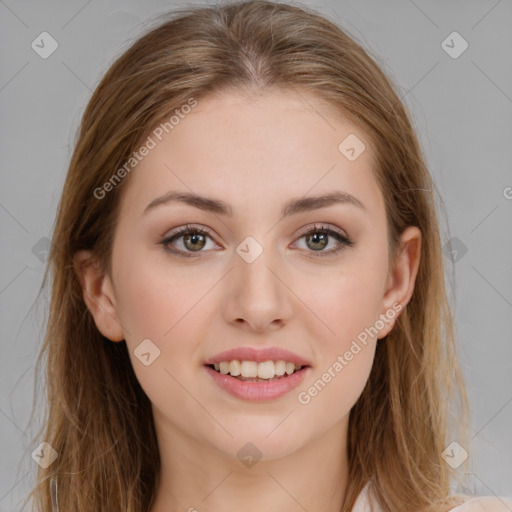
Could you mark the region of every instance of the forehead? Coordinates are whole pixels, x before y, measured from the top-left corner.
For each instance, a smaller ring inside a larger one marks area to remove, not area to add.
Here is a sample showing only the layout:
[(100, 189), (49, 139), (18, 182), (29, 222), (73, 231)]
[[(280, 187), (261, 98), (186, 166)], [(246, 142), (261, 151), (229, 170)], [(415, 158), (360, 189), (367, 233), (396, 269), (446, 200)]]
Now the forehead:
[(233, 205), (233, 214), (242, 213), (250, 205), (267, 209), (273, 204), (279, 209), (289, 198), (326, 193), (333, 190), (341, 190), (357, 197), (370, 207), (382, 203), (379, 189), (371, 168), (371, 147), (366, 135), (359, 129), (333, 112), (327, 105), (314, 96), (290, 90), (254, 95), (231, 93), (216, 94), (199, 100), (196, 106), (174, 119), (173, 125), (155, 127), (150, 136), (155, 145), (134, 169), (122, 201), (122, 209), (141, 215), (148, 203), (170, 190), (192, 193), (220, 198)]

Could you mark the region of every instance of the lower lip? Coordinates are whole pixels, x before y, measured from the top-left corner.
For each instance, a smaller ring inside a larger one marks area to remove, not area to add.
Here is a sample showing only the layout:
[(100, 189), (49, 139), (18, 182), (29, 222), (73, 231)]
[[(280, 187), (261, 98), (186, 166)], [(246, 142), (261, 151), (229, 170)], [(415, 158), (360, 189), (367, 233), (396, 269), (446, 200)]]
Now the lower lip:
[(271, 382), (260, 382), (242, 381), (228, 375), (222, 374), (205, 365), (206, 370), (216, 384), (225, 391), (238, 398), (249, 401), (267, 401), (276, 399), (288, 393), (299, 385), (307, 374), (311, 369), (311, 367), (307, 367), (299, 371), (287, 376)]

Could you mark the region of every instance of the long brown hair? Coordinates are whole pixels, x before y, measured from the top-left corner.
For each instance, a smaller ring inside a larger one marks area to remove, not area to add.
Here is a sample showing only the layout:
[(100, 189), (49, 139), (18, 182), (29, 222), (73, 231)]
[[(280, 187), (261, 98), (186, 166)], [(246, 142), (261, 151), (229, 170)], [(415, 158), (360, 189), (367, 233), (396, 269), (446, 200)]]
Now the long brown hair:
[(442, 452), (453, 438), (465, 445), (467, 438), (467, 400), (456, 356), (453, 321), (445, 284), (443, 256), (435, 200), (438, 193), (427, 168), (411, 119), (392, 83), (369, 53), (353, 38), (313, 9), (259, 0), (209, 6), (193, 6), (171, 12), (168, 18), (142, 36), (114, 62), (92, 95), (83, 117), (58, 209), (44, 282), (52, 275), (48, 327), (37, 365), (44, 365), (48, 407), (38, 439), (48, 442), (59, 456), (47, 469), (40, 468), (31, 496), (37, 512), (50, 512), (57, 497), (60, 512), (87, 512), (110, 511), (143, 512), (149, 510), (156, 488), (160, 461), (150, 404), (132, 369), (125, 342), (113, 343), (100, 334), (83, 300), (83, 292), (72, 264), (73, 254), (82, 249), (94, 250), (108, 274), (111, 269), (111, 250), (121, 194), (130, 179), (129, 174), (100, 200), (93, 192), (107, 182), (160, 121), (194, 97), (197, 101), (215, 91), (242, 90), (264, 93), (274, 88), (290, 88), (315, 95), (331, 107), (332, 112), (356, 124), (371, 141), (375, 157), (371, 166), (385, 199), (391, 255), (397, 249), (400, 235), (407, 226), (418, 226), (422, 234), (421, 259), (414, 293), (389, 335), (378, 343), (373, 367), (366, 387), (350, 413), (348, 441), (349, 474), (342, 512), (349, 512), (364, 485), (371, 480), (383, 511), (427, 511), (442, 503), (450, 494), (451, 469), (442, 459)]

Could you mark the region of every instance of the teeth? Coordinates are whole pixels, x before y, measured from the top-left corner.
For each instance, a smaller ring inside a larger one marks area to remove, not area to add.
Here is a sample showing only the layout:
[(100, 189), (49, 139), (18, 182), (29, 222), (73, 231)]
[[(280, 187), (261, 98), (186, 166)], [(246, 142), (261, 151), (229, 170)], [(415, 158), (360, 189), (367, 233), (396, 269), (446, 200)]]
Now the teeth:
[(229, 373), (233, 376), (237, 376), (241, 374), (241, 365), (240, 361), (236, 360), (232, 360), (229, 364)]
[(275, 364), (275, 375), (280, 376), (284, 375), (284, 374), (286, 370), (286, 362), (282, 360), (278, 360)]
[(258, 377), (261, 379), (270, 379), (274, 377), (275, 375), (275, 369), (274, 362), (272, 361), (267, 361), (265, 362), (260, 362), (258, 365)]
[(241, 375), (244, 377), (253, 377), (253, 378), (258, 376), (258, 363), (257, 363), (253, 361), (242, 361), (241, 364)]
[(270, 360), (262, 362), (232, 360), (213, 364), (214, 368), (222, 374), (229, 374), (234, 377), (238, 377), (243, 380), (254, 378), (270, 380), (276, 377), (280, 377), (286, 374), (290, 375), (302, 368), (302, 366), (282, 360), (275, 361)]

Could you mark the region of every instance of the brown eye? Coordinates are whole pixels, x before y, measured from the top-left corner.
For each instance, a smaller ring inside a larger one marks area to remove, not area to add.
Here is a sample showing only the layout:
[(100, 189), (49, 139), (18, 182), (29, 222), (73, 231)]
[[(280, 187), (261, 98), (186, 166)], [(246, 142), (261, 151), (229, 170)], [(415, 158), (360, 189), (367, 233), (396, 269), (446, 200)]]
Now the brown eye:
[(328, 245), (328, 241), (329, 235), (323, 232), (322, 233), (316, 232), (315, 233), (306, 235), (305, 238), (307, 244), (314, 250), (322, 250)]
[(186, 248), (194, 251), (201, 250), (206, 244), (204, 235), (197, 233), (189, 234), (183, 236), (183, 242)]
[[(320, 257), (334, 255), (343, 249), (348, 246), (352, 246), (353, 242), (341, 232), (325, 226), (314, 226), (313, 228), (301, 235), (300, 239), (304, 239), (308, 252), (314, 252), (313, 257), (319, 256)], [(338, 246), (330, 250), (324, 250), (330, 244), (330, 238), (337, 242)]]
[(178, 230), (170, 236), (165, 238), (161, 243), (167, 252), (185, 257), (194, 257), (196, 252), (199, 255), (203, 250), (211, 238), (207, 231), (199, 228), (186, 225)]

